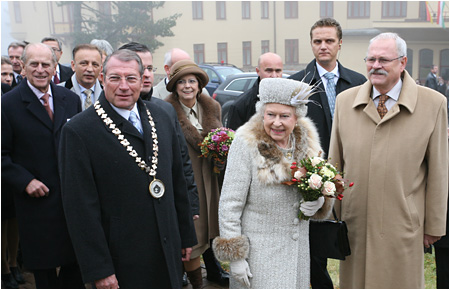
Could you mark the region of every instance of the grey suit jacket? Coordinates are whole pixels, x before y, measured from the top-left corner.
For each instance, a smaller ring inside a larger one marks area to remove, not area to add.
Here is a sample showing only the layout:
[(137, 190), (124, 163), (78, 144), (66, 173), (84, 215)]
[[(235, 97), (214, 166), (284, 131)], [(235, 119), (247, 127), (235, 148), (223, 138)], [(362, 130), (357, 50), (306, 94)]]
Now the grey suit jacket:
[[(84, 110), (84, 105), (83, 100), (81, 96), (82, 91), (81, 93), (80, 87), (76, 79), (76, 75), (74, 73), (70, 79), (70, 80), (58, 84), (58, 86), (62, 86), (68, 88), (79, 96), (82, 104), (82, 110)], [(92, 103), (94, 103), (97, 101), (103, 90), (101, 85), (99, 81), (97, 79), (95, 86), (95, 90), (93, 95), (91, 95), (92, 99)]]

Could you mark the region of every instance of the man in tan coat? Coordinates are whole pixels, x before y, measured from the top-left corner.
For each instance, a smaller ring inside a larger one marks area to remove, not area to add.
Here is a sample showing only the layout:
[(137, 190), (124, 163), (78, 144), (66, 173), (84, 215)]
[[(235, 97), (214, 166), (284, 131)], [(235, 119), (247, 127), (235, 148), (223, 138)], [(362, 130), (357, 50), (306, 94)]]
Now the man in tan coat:
[(418, 86), (405, 70), (407, 49), (405, 41), (393, 33), (383, 33), (371, 40), (365, 60), (369, 79), (365, 84), (345, 91), (337, 97), (330, 149), (331, 162), (346, 172), (346, 177), (356, 185), (347, 190), (339, 207), (341, 218), (347, 222), (352, 253), (340, 266), (340, 288), (424, 288), (424, 261), (423, 246), (428, 247), (439, 239), (445, 232), (448, 191), (448, 152), (446, 100), (442, 95), (426, 87)]

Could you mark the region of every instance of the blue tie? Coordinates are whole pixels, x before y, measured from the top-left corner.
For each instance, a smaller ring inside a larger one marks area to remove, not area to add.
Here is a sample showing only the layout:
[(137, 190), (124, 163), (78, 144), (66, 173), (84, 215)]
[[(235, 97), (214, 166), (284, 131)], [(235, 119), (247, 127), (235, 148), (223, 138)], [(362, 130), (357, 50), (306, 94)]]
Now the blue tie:
[(325, 78), (327, 79), (326, 92), (329, 104), (331, 114), (332, 118), (334, 117), (335, 103), (336, 94), (334, 78), (335, 75), (333, 73), (329, 72), (328, 72), (324, 74)]
[(130, 114), (129, 119), (128, 119), (139, 132), (140, 134), (144, 134), (143, 133), (140, 122), (139, 121), (135, 112), (133, 111), (131, 111)]

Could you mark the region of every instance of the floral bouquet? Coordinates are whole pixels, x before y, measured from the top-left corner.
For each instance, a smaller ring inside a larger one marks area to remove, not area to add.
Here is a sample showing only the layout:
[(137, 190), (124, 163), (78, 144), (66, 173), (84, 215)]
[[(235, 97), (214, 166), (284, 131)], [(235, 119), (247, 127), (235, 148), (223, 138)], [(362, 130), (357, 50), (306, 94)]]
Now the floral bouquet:
[[(347, 186), (348, 181), (343, 179), (343, 174), (339, 172), (336, 168), (325, 160), (319, 157), (313, 157), (311, 158), (306, 158), (300, 161), (300, 167), (297, 166), (297, 162), (293, 162), (291, 167), (292, 177), (291, 181), (283, 182), (283, 184), (292, 185), (296, 186), (298, 190), (303, 196), (303, 201), (314, 201), (323, 196), (326, 198), (336, 198), (342, 201), (344, 188)], [(304, 215), (300, 210), (298, 218), (308, 221), (309, 217)], [(351, 182), (347, 187), (351, 187), (355, 184)]]
[[(199, 144), (201, 151), (202, 155), (200, 156), (207, 158), (211, 156), (213, 160), (214, 160), (220, 164), (224, 164), (227, 158), (230, 146), (233, 140), (235, 135), (235, 131), (227, 128), (221, 127), (222, 128), (212, 129), (204, 139), (202, 143)], [(214, 173), (220, 173), (219, 168), (214, 164)]]

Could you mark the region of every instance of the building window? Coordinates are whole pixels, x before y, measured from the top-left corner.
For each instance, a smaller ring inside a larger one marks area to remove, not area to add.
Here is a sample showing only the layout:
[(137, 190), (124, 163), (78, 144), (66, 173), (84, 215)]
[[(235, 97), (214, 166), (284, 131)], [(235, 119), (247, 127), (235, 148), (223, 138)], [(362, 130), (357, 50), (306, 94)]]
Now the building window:
[(205, 55), (204, 44), (194, 44), (194, 62), (198, 64), (201, 64), (205, 62)]
[(449, 49), (444, 49), (440, 51), (439, 71), (439, 75), (444, 78), (443, 79), (448, 81), (449, 77)]
[(334, 6), (333, 5), (333, 1), (321, 1), (320, 4), (320, 18), (332, 18), (333, 16), (333, 10)]
[(268, 40), (262, 40), (261, 43), (261, 54), (263, 54), (269, 52), (270, 52), (270, 41)]
[(218, 53), (218, 62), (221, 63), (227, 63), (227, 43), (218, 43), (217, 47)]
[(269, 17), (269, 2), (267, 1), (261, 1), (261, 19), (268, 19)]
[(407, 63), (405, 69), (407, 70), (411, 77), (413, 77), (412, 73), (413, 71), (413, 50), (408, 48), (407, 51)]
[(193, 15), (193, 19), (203, 19), (203, 2), (201, 1), (193, 1), (192, 4)]
[(408, 2), (402, 1), (383, 1), (382, 4), (382, 17), (385, 18), (395, 18), (406, 17), (407, 3)]
[(419, 19), (422, 21), (427, 21), (427, 13), (426, 2), (424, 1), (420, 1), (419, 6)]
[(370, 1), (349, 1), (347, 2), (348, 8), (348, 18), (369, 18), (370, 16)]
[(251, 43), (250, 41), (247, 41), (243, 42), (243, 66), (251, 66)]
[(242, 19), (250, 19), (250, 1), (242, 1)]
[(288, 19), (297, 19), (298, 17), (298, 2), (290, 1), (286, 1), (285, 3), (284, 1), (285, 11), (285, 18)]
[(14, 8), (15, 22), (18, 23), (22, 23), (22, 19), (21, 12), (20, 2), (18, 1), (14, 1), (13, 4), (14, 4)]
[(289, 65), (294, 65), (299, 63), (299, 44), (298, 39), (286, 39), (285, 42), (285, 56), (286, 58), (285, 63)]
[(427, 76), (430, 71), (431, 67), (433, 64), (433, 51), (430, 49), (421, 49), (419, 52), (419, 78), (421, 82), (421, 83), (425, 83)]
[(221, 20), (225, 20), (226, 18), (226, 2), (224, 1), (217, 1), (216, 4), (216, 19)]

